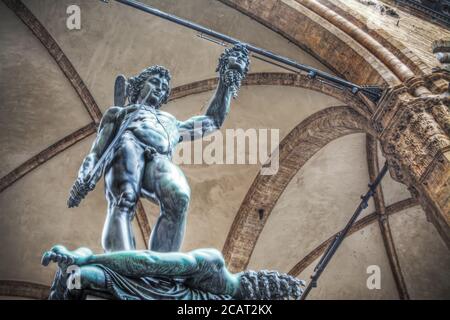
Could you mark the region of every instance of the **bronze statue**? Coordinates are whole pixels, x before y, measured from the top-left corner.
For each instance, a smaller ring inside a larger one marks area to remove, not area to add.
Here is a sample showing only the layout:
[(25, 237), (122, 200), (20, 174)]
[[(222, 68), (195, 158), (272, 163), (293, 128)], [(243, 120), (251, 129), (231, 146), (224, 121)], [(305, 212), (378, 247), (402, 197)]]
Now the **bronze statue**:
[(153, 66), (144, 70), (138, 75), (129, 79), (126, 91), (129, 104), (123, 107), (115, 106), (108, 109), (104, 115), (99, 126), (96, 139), (89, 154), (85, 158), (79, 171), (77, 179), (70, 192), (68, 207), (78, 206), (87, 193), (92, 190), (104, 171), (106, 197), (108, 204), (107, 216), (102, 235), (102, 246), (106, 252), (135, 249), (135, 242), (131, 224), (139, 197), (144, 197), (159, 204), (161, 212), (150, 238), (149, 248), (154, 251), (162, 252), (179, 251), (185, 232), (186, 217), (190, 199), (190, 188), (182, 171), (170, 161), (176, 145), (184, 139), (201, 137), (221, 127), (230, 108), (231, 96), (235, 97), (243, 79), (247, 73), (249, 66), (248, 50), (241, 44), (228, 49), (221, 55), (218, 66), (219, 80), (216, 90), (204, 115), (195, 116), (185, 121), (180, 121), (170, 114), (161, 110), (161, 106), (168, 101), (170, 90), (170, 75), (168, 70), (159, 66)]

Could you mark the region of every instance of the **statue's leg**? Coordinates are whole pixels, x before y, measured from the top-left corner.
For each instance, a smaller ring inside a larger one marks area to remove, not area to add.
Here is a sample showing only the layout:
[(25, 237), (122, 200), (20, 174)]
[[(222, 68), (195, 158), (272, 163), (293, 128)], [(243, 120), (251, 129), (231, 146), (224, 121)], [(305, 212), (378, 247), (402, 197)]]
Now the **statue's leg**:
[[(95, 265), (79, 265), (84, 263), (80, 261), (93, 255), (92, 251), (86, 248), (79, 248), (73, 251), (69, 251), (65, 246), (57, 245), (44, 253), (41, 261), (42, 265), (46, 266), (53, 262), (57, 263), (59, 267), (55, 275), (55, 279), (52, 285), (49, 297), (50, 300), (75, 299), (82, 299), (84, 293), (79, 290), (88, 289), (113, 294), (108, 288), (105, 273), (101, 268)], [(70, 270), (68, 269), (78, 265), (78, 270), (74, 269)], [(67, 286), (72, 283), (72, 287)]]
[(143, 153), (143, 149), (131, 139), (125, 136), (122, 140), (118, 149), (115, 151), (114, 156), (105, 174), (105, 191), (108, 203), (108, 210), (102, 237), (102, 245), (105, 252), (119, 251), (124, 250), (131, 250), (135, 249), (135, 241), (132, 226), (132, 220), (134, 216), (135, 207), (139, 196), (141, 180), (145, 165)]
[(182, 171), (167, 158), (160, 156), (156, 156), (153, 160), (146, 165), (144, 178), (142, 183), (144, 188), (152, 192), (154, 192), (160, 203), (160, 215), (155, 226), (152, 231), (149, 247), (151, 251), (166, 252), (179, 251), (184, 237), (186, 223), (186, 219), (190, 198), (190, 189), (186, 179)]

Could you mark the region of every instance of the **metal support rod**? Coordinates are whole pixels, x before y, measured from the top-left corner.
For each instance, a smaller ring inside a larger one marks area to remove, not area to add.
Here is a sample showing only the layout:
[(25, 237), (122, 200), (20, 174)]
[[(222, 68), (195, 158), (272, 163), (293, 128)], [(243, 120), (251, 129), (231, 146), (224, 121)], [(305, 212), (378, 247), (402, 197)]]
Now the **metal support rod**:
[[(254, 54), (250, 54), (251, 57), (270, 64), (288, 71), (290, 72), (299, 74), (300, 72), (284, 65), (282, 64), (277, 63)], [(227, 43), (206, 36), (200, 33), (200, 34), (196, 35), (200, 38), (211, 42), (224, 47), (227, 47)]]
[[(354, 94), (361, 92), (373, 101), (376, 102), (381, 98), (381, 90), (375, 86), (366, 87), (358, 85), (314, 68), (297, 62), (284, 56), (278, 55), (272, 52), (252, 45), (247, 43), (243, 43), (236, 39), (210, 29), (204, 27), (200, 25), (167, 13), (136, 1), (132, 0), (115, 0), (115, 1), (161, 18), (178, 24), (228, 43), (233, 44), (242, 43), (250, 51), (278, 62), (308, 73), (312, 77), (318, 77), (350, 90)], [(108, 2), (108, 0), (100, 0), (103, 2)]]
[(383, 167), (374, 181), (368, 185), (369, 189), (365, 195), (361, 196), (361, 201), (351, 218), (343, 230), (339, 232), (333, 241), (326, 250), (319, 262), (316, 266), (312, 275), (309, 283), (307, 287), (302, 295), (301, 300), (305, 300), (309, 293), (313, 287), (317, 287), (317, 282), (320, 276), (328, 264), (340, 245), (354, 223), (362, 211), (368, 207), (368, 202), (375, 192), (377, 187), (388, 170), (388, 165), (386, 161)]

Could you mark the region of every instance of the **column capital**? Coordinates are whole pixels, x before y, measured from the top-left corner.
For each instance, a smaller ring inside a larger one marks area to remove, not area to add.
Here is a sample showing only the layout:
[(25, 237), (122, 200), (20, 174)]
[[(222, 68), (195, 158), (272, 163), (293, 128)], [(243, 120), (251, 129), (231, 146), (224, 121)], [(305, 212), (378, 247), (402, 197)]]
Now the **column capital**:
[(371, 120), (380, 141), (383, 153), (389, 164), (391, 176), (396, 180), (407, 185), (412, 194), (419, 200), (427, 213), (429, 220), (433, 221), (446, 242), (450, 245), (450, 97), (448, 92), (437, 94), (431, 93), (419, 96), (413, 96), (417, 84), (431, 80), (447, 80), (440, 75), (434, 75), (428, 79), (418, 79), (388, 89), (381, 99)]

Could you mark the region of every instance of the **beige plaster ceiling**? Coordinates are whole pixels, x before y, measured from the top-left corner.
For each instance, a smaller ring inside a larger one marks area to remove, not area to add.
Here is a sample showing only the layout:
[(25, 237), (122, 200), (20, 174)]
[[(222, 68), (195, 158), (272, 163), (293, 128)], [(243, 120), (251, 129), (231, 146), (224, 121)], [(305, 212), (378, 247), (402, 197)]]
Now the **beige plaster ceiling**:
[[(134, 75), (146, 66), (154, 64), (164, 65), (171, 70), (173, 87), (214, 77), (217, 58), (224, 48), (197, 37), (196, 33), (114, 3), (103, 4), (98, 1), (77, 0), (82, 16), (82, 30), (70, 31), (66, 28), (66, 7), (74, 1), (25, 0), (26, 5), (50, 33), (73, 64), (102, 111), (112, 104), (114, 78), (117, 74)], [(42, 252), (57, 242), (72, 248), (86, 246), (97, 252), (101, 251), (100, 240), (106, 207), (102, 182), (76, 210), (66, 208), (66, 197), (82, 160), (94, 138), (89, 136), (32, 171), (0, 193), (0, 280), (20, 280), (50, 285), (55, 268), (42, 268), (39, 262)], [(16, 16), (0, 1), (0, 90), (1, 106), (4, 116), (0, 118), (0, 178), (31, 157), (60, 139), (91, 122), (86, 110), (70, 84), (43, 46)], [(366, 192), (368, 177), (365, 134), (354, 134), (334, 140), (312, 157), (291, 181), (274, 208), (252, 254), (249, 268), (288, 271), (302, 258), (343, 226), (357, 205), (361, 194)], [(222, 248), (234, 218), (259, 169), (260, 165), (181, 165), (193, 190), (183, 251), (204, 247)], [(318, 289), (313, 290), (310, 298), (375, 298), (398, 299), (396, 289), (378, 225), (376, 221), (347, 238), (321, 279)], [(392, 231), (407, 285), (413, 298), (450, 297), (450, 256), (420, 207), (416, 206), (391, 216)], [(281, 86), (248, 86), (241, 89), (223, 128), (257, 128), (280, 129), (280, 141), (298, 124), (314, 113), (343, 103), (325, 94), (305, 89)], [(278, 34), (217, 1), (203, 0), (177, 1), (142, 1), (224, 33), (327, 71), (322, 64)], [(180, 119), (201, 113), (213, 92), (204, 92), (175, 100), (163, 108)], [(386, 206), (411, 197), (408, 190), (387, 176), (382, 184)], [(368, 290), (366, 286), (368, 265), (379, 265), (382, 273), (382, 290)], [(272, 65), (253, 59), (250, 72), (286, 71)], [(158, 208), (144, 200), (144, 207), (152, 226), (158, 214)], [(135, 221), (137, 248), (145, 248), (144, 240)], [(311, 273), (315, 261), (298, 276), (306, 280)], [(375, 211), (372, 201), (362, 217)]]

